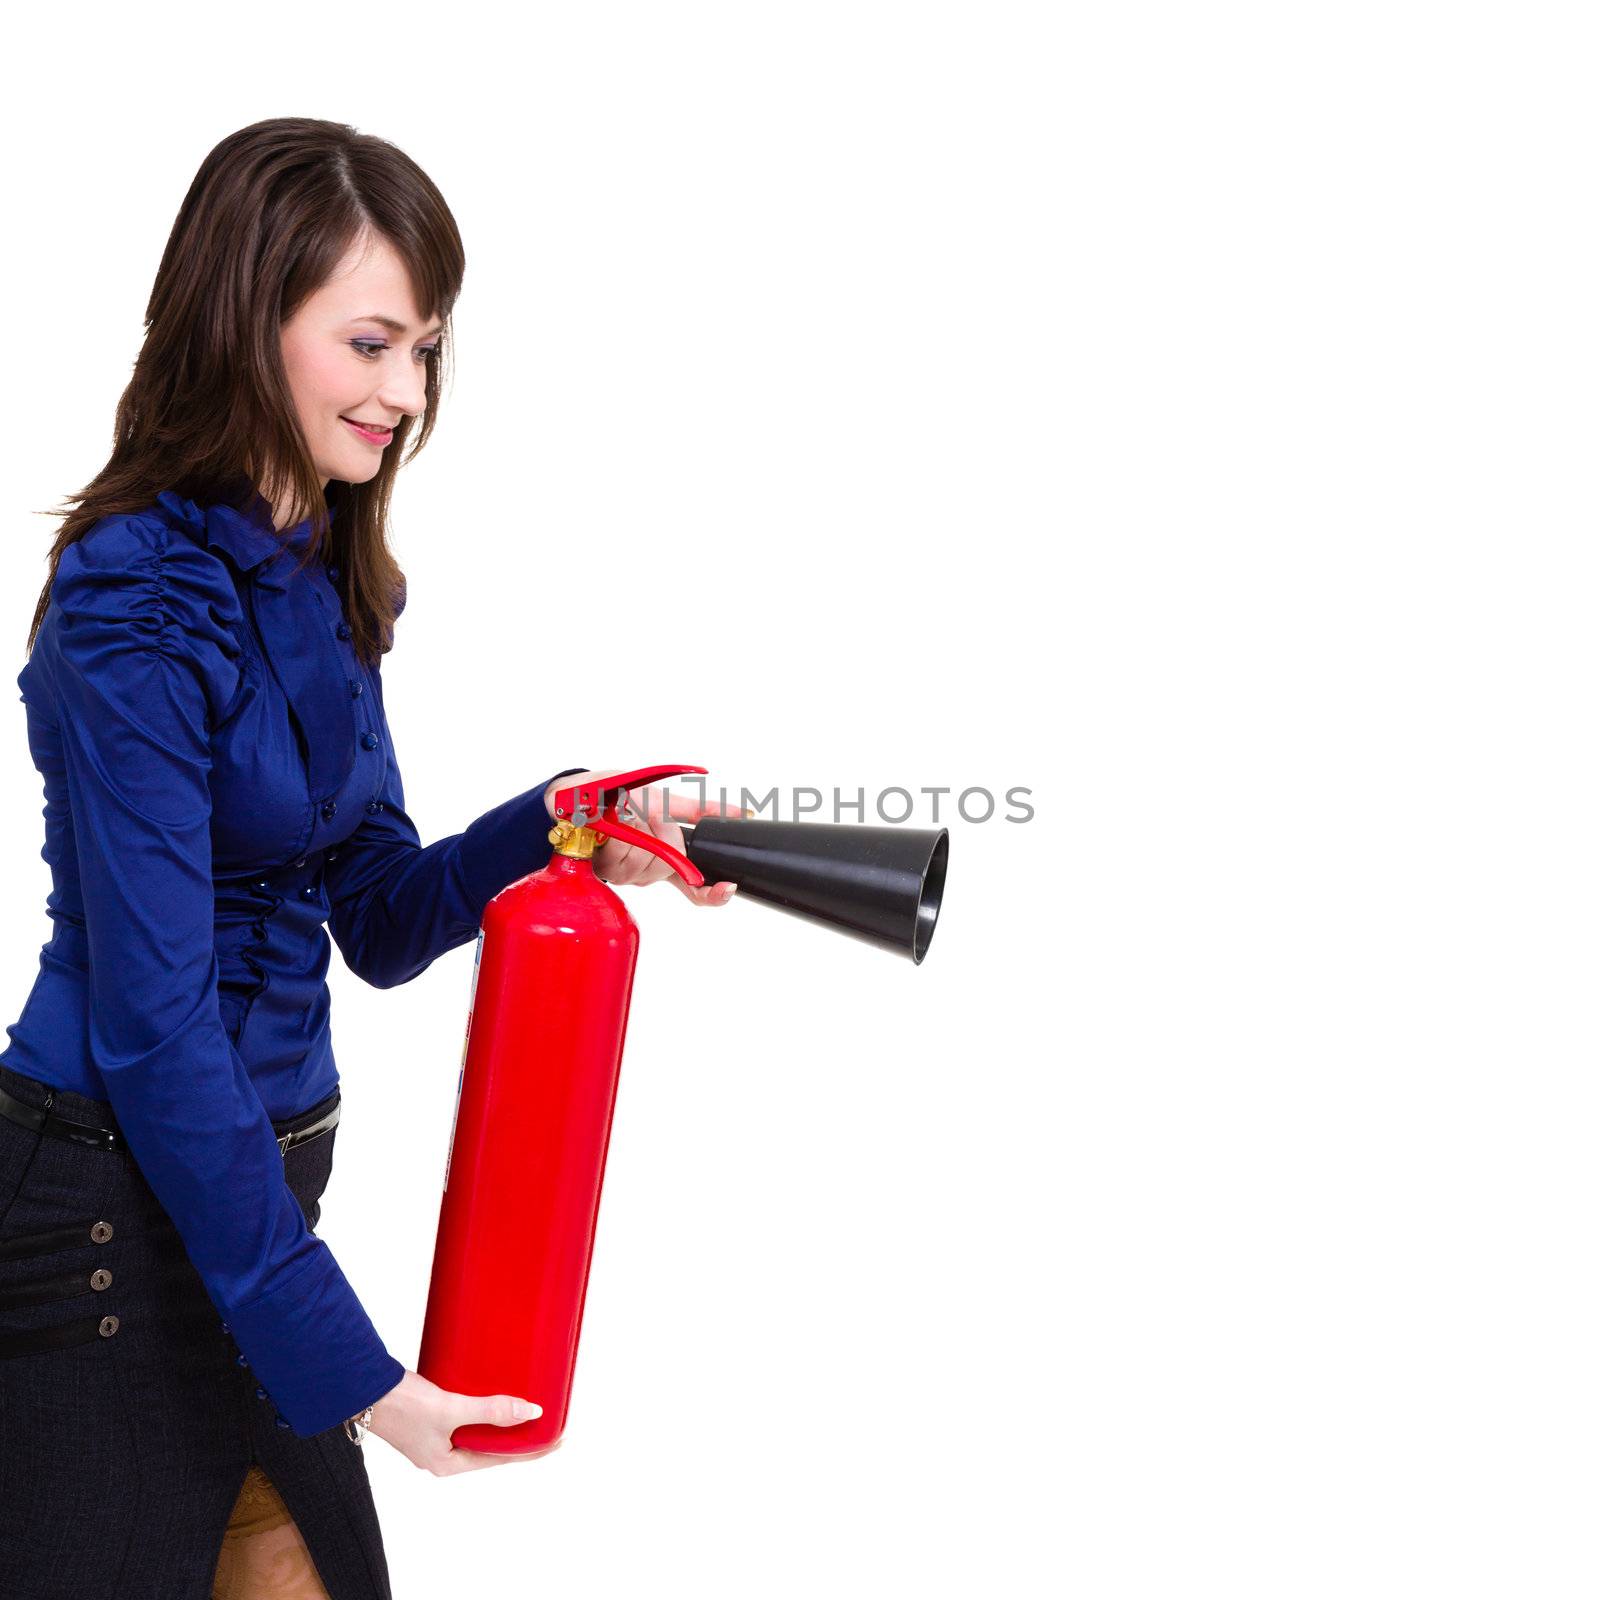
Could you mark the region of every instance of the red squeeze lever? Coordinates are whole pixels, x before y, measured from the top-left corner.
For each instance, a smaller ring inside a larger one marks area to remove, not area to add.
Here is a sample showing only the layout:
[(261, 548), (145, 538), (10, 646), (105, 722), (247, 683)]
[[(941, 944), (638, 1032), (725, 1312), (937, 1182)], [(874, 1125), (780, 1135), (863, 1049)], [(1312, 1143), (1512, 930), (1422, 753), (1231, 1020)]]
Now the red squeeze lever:
[(604, 836), (651, 851), (696, 887), (705, 877), (684, 855), (653, 834), (630, 828), (617, 817), (617, 798), (627, 789), (675, 774), (705, 774), (704, 767), (662, 764), (557, 791), (550, 864), (502, 889), (486, 906), (480, 930), (418, 1371), (446, 1390), (473, 1395), (508, 1394), (538, 1402), (543, 1415), (512, 1427), (466, 1423), (452, 1432), (455, 1447), (511, 1455), (539, 1455), (558, 1447), (566, 1425), (640, 935), (620, 896), (594, 874), (591, 857)]
[(660, 765), (636, 769), (607, 779), (603, 788), (592, 784), (563, 788), (555, 794), (555, 813), (558, 821), (565, 820), (646, 850), (666, 861), (692, 886), (702, 886), (705, 880), (700, 870), (684, 855), (655, 835), (631, 828), (620, 821), (616, 808), (617, 796), (628, 789), (645, 786), (665, 777), (686, 774), (707, 774), (705, 767)]

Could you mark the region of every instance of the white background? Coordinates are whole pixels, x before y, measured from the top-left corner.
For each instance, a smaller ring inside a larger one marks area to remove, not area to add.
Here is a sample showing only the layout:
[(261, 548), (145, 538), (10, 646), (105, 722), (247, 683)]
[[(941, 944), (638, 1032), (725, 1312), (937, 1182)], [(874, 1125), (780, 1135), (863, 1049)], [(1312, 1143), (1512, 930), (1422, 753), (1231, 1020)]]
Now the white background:
[[(434, 444), (401, 478), (392, 537), (411, 589), (385, 686), (412, 813), (435, 838), (563, 765), (695, 761), (732, 785), (1030, 787), (1032, 822), (953, 823), (947, 908), (921, 968), (746, 904), (697, 910), (666, 886), (624, 892), (644, 938), (567, 1441), (548, 1459), (437, 1480), (368, 1442), (396, 1596), (1190, 1596), (1592, 1596), (1597, 1588), (1595, 605), (1595, 55), (1576, 6), (893, 5), (394, 8), (68, 12), (16, 43), (5, 105), (8, 327), (0, 603), (17, 670), (57, 505), (101, 466), (167, 229), (198, 162), (222, 135), (269, 115), (327, 116), (396, 141), (442, 186), (467, 242), (455, 379)], [(322, 1229), (395, 1353), (415, 1364), (472, 967), (469, 944), (399, 991), (367, 991), (335, 962), (335, 1028), (347, 1108)], [(39, 783), (10, 697), (0, 783), (13, 912), (0, 927), (7, 1015), (19, 1012), (46, 928)]]

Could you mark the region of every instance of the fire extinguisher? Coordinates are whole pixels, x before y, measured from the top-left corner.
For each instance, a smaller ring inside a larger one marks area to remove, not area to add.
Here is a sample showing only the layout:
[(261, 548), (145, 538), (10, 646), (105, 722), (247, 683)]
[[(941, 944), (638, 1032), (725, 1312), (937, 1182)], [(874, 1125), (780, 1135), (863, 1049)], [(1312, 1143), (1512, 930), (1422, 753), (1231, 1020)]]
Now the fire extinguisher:
[(616, 807), (623, 791), (674, 775), (706, 773), (704, 767), (660, 765), (557, 791), (550, 863), (490, 899), (478, 934), (470, 1005), (418, 1366), (419, 1373), (447, 1390), (471, 1394), (509, 1393), (538, 1401), (542, 1415), (510, 1427), (470, 1423), (453, 1431), (455, 1446), (503, 1454), (540, 1455), (557, 1448), (565, 1430), (640, 936), (623, 900), (594, 874), (591, 858), (604, 836), (643, 848), (666, 861), (692, 886), (706, 882), (700, 869), (664, 840), (623, 823)]

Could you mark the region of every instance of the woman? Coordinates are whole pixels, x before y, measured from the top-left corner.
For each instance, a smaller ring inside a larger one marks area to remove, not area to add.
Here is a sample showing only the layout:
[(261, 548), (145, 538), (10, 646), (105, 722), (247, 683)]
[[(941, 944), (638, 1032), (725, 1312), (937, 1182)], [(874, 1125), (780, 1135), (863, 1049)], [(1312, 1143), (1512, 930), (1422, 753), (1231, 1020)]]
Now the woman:
[[(428, 177), (392, 145), (331, 122), (279, 118), (240, 130), (210, 152), (183, 202), (150, 296), (145, 345), (118, 408), (113, 456), (63, 522), (19, 677), (33, 757), (43, 776), (53, 935), (0, 1065), (0, 1571), (10, 1600), (89, 1594), (166, 1600), (269, 1592), (363, 1600), (391, 1593), (360, 1442), (365, 1429), (440, 1475), (519, 1459), (453, 1449), (449, 1435), (465, 1422), (514, 1423), (539, 1396), (457, 1396), (431, 1384), (390, 1355), (315, 1227), (331, 1164), (340, 1099), (328, 1019), (329, 930), (349, 967), (379, 988), (406, 982), (476, 934), (488, 899), (549, 860), (555, 789), (603, 774), (567, 767), (425, 848), (408, 814), (383, 707), (380, 668), (405, 591), (383, 531), (402, 444), (428, 438), (464, 255), (451, 214)], [(612, 884), (670, 881), (697, 904), (726, 904), (732, 884), (689, 888), (652, 855), (607, 840), (593, 859)], [(708, 809), (646, 794), (643, 825), (682, 848), (679, 826)]]

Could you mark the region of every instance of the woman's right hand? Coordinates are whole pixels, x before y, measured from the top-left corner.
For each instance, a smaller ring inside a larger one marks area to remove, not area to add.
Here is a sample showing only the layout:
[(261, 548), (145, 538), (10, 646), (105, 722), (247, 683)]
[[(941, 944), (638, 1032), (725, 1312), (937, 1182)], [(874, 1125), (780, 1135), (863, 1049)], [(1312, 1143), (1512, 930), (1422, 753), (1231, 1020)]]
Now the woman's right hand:
[[(646, 885), (665, 880), (695, 904), (715, 906), (728, 905), (738, 888), (734, 881), (722, 881), (694, 886), (684, 880), (670, 864), (643, 848), (606, 837), (591, 860), (597, 877), (614, 887), (626, 884)], [(670, 795), (670, 790), (647, 787), (625, 793), (617, 815), (643, 834), (656, 836), (682, 854), (687, 848), (679, 821), (697, 822), (707, 817), (749, 817), (751, 813), (743, 807)], [(605, 784), (606, 780), (626, 775), (627, 769), (600, 769), (559, 777), (548, 783), (544, 796), (548, 814), (555, 822), (555, 796), (561, 788)]]
[(541, 1405), (509, 1395), (467, 1396), (444, 1390), (416, 1372), (408, 1369), (400, 1383), (374, 1404), (368, 1431), (396, 1448), (416, 1466), (442, 1476), (529, 1459), (533, 1457), (466, 1450), (452, 1445), (451, 1436), (455, 1429), (469, 1423), (511, 1426), (543, 1414)]

